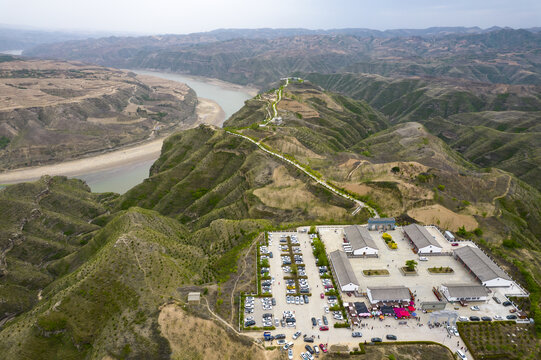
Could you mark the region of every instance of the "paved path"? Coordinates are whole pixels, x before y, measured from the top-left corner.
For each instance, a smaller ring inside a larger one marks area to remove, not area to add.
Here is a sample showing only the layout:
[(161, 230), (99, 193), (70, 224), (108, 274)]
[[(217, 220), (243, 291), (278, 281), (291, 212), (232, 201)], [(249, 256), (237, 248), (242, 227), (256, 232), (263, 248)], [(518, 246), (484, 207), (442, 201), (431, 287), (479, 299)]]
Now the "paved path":
[(257, 146), (263, 151), (284, 161), (287, 162), (303, 172), (319, 184), (335, 194), (354, 202), (357, 206), (355, 210), (351, 213), (354, 215), (358, 213), (361, 209), (365, 207), (369, 209), (372, 213), (373, 217), (378, 218), (380, 217), (376, 210), (370, 207), (363, 202), (354, 198), (349, 195), (342, 192), (330, 184), (325, 180), (318, 178), (309, 172), (297, 163), (291, 160), (286, 158), (280, 154), (273, 152), (269, 150), (263, 146), (257, 141), (247, 136), (229, 131), (226, 130), (226, 132), (235, 136), (241, 137), (253, 143)]
[[(291, 164), (303, 172), (319, 184), (337, 195), (352, 201), (356, 204), (356, 208), (352, 213), (352, 215), (356, 215), (362, 208), (366, 207), (371, 213), (373, 217), (378, 218), (380, 217), (376, 210), (370, 207), (363, 202), (354, 198), (338, 189), (323, 179), (318, 178), (309, 172), (299, 164), (291, 160), (286, 158), (280, 154), (271, 151), (260, 144), (261, 140), (257, 141), (247, 136), (225, 130), (228, 133), (243, 138), (253, 143), (265, 152)], [(277, 90), (277, 100), (271, 105), (274, 112), (274, 119), (278, 114), (276, 106), (281, 99), (283, 90), (289, 83), (289, 78), (286, 78), (286, 84)], [(272, 119), (268, 119), (263, 122), (264, 126)]]

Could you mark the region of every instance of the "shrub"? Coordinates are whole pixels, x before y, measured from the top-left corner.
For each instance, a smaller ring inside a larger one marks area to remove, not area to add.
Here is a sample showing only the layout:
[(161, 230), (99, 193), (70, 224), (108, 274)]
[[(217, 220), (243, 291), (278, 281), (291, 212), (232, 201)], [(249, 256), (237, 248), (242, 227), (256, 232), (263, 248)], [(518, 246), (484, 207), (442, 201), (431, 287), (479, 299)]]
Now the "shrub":
[(392, 240), (392, 236), (391, 235), (387, 233), (383, 233), (382, 238), (387, 241), (388, 239), (388, 241)]

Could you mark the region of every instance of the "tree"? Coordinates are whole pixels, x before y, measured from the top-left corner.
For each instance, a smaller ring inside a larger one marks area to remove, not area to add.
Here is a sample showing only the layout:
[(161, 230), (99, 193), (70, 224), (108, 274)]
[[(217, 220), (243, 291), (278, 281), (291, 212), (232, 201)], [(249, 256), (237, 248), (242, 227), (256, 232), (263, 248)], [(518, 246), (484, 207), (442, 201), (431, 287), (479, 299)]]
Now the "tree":
[(407, 260), (405, 263), (406, 267), (408, 271), (414, 271), (415, 269), (415, 267), (418, 263), (414, 260)]
[(313, 225), (310, 227), (309, 234), (316, 234), (316, 227), (317, 226)]
[(382, 236), (382, 238), (386, 241), (390, 241), (392, 240), (392, 236), (391, 235), (387, 233), (383, 233)]
[(400, 168), (398, 166), (394, 166), (391, 170), (392, 173), (396, 173), (395, 174), (400, 172)]

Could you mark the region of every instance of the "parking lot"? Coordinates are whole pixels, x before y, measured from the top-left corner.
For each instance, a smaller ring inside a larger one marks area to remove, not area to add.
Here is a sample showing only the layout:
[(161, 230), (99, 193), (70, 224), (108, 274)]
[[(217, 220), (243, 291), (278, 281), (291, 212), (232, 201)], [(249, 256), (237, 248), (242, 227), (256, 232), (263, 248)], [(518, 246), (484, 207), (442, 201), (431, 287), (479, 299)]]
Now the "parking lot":
[[(367, 287), (405, 285), (416, 295), (416, 303), (438, 301), (432, 290), (445, 283), (480, 284), (468, 270), (452, 256), (425, 256), (426, 261), (420, 261), (420, 256), (414, 253), (411, 245), (404, 235), (401, 229), (397, 228), (397, 230), (387, 231), (399, 247), (395, 250), (390, 250), (381, 236), (383, 232), (379, 231), (369, 231), (379, 250), (379, 256), (375, 258), (349, 258), (350, 262), (359, 282), (361, 291), (365, 292)], [(491, 298), (495, 296), (503, 302), (505, 298), (504, 294), (510, 289), (498, 288), (491, 288), (488, 301), (484, 302), (473, 302), (469, 305), (476, 305), (481, 309), (477, 311), (471, 311), (470, 306), (464, 307), (447, 304), (446, 310), (456, 310), (460, 316), (500, 316), (504, 319), (509, 313), (510, 308), (497, 303)], [(343, 228), (320, 228), (319, 230), (328, 252), (336, 250), (342, 250)], [(434, 228), (428, 227), (427, 230), (433, 235), (443, 248), (443, 252), (449, 252), (466, 245), (475, 246), (472, 242), (460, 242), (458, 246), (453, 246)], [(417, 260), (417, 276), (404, 276), (399, 269), (405, 265), (406, 260)], [(450, 274), (435, 274), (429, 273), (428, 269), (434, 267), (451, 267), (454, 272)], [(389, 275), (381, 276), (365, 276), (362, 270), (377, 270), (384, 269), (389, 271)], [(356, 298), (345, 295), (344, 300), (354, 299), (367, 302), (365, 297)]]
[[(332, 327), (336, 321), (331, 312), (326, 312), (325, 307), (329, 308), (328, 298), (320, 298), (324, 288), (312, 249), (309, 235), (304, 228), (297, 232), (279, 232), (269, 233), (269, 245), (266, 251), (274, 255), (268, 257), (269, 267), (271, 299), (264, 300), (254, 298), (254, 312), (245, 316), (252, 316), (258, 327), (273, 325), (277, 329), (272, 331), (272, 335), (283, 334), (285, 339), (279, 340), (280, 344), (294, 342), (294, 358), (299, 358), (299, 354), (305, 351), (304, 336), (313, 337), (315, 344), (347, 344), (353, 347), (364, 341), (370, 342), (373, 337), (385, 338), (388, 334), (396, 335), (399, 341), (427, 340), (442, 343), (453, 349), (459, 348), (464, 345), (459, 337), (449, 336), (444, 327), (431, 328), (427, 326), (429, 315), (418, 311), (418, 319), (411, 319), (402, 324), (397, 320), (388, 317), (382, 320), (375, 318), (362, 319), (359, 326), (353, 329)], [(436, 256), (428, 257), (428, 261), (419, 261), (419, 256), (411, 250), (411, 245), (405, 240), (401, 230), (388, 231), (399, 246), (397, 250), (390, 250), (381, 237), (381, 233), (376, 231), (370, 232), (380, 251), (379, 258), (351, 258), (351, 263), (360, 283), (361, 291), (368, 286), (397, 285), (405, 285), (415, 293), (417, 307), (424, 301), (435, 301), (436, 297), (432, 292), (432, 287), (438, 287), (444, 283), (478, 283), (452, 256)], [(495, 294), (503, 303), (505, 299), (500, 289), (490, 294), (488, 301), (468, 304), (479, 306), (480, 311), (474, 311), (467, 307), (457, 307), (448, 303), (446, 310), (456, 310), (460, 316), (507, 316), (510, 308), (496, 303), (492, 298)], [(327, 253), (337, 249), (342, 250), (343, 227), (319, 227), (320, 234), (326, 246)], [(399, 269), (410, 258), (418, 262), (418, 276), (403, 276)], [(437, 275), (429, 274), (427, 268), (448, 266), (454, 269), (454, 274)], [(293, 273), (286, 270), (293, 268), (295, 261), (303, 260), (298, 272), (301, 277), (298, 281), (284, 279), (284, 277), (293, 277)], [(364, 276), (361, 270), (388, 269), (390, 276)], [(369, 306), (367, 297), (358, 297), (341, 294), (344, 302), (362, 301)], [(302, 297), (297, 297), (301, 286), (310, 292), (307, 304)], [(437, 238), (446, 252), (455, 248), (443, 238)], [(328, 330), (321, 331), (319, 327), (323, 325), (323, 315), (327, 318)], [(293, 255), (293, 260), (289, 265), (282, 255)], [(253, 337), (261, 338), (264, 331), (250, 333)], [(352, 331), (363, 333), (361, 338), (352, 337)], [(288, 236), (292, 241), (291, 252), (287, 240)], [(294, 341), (293, 335), (298, 332), (302, 334)], [(277, 339), (270, 344), (277, 345)], [(312, 322), (313, 317), (316, 321), (316, 326)], [(434, 236), (442, 236), (438, 232)]]

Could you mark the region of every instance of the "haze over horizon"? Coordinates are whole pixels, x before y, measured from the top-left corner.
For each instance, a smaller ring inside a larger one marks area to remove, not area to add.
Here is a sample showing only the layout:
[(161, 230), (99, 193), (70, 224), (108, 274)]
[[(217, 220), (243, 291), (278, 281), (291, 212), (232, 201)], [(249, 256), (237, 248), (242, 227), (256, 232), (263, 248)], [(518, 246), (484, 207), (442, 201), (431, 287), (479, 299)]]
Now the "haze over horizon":
[(301, 0), (293, 2), (282, 0), (265, 3), (242, 0), (234, 0), (219, 3), (211, 0), (187, 1), (156, 0), (151, 2), (137, 0), (131, 1), (123, 0), (111, 1), (97, 0), (90, 3), (75, 3), (65, 0), (51, 0), (46, 2), (33, 0), (22, 1), (0, 0), (0, 25), (49, 30), (111, 32), (142, 34), (177, 34), (210, 31), (221, 28), (301, 28), (314, 29), (369, 28), (378, 30), (424, 28), (440, 26), (459, 26), (488, 28), (494, 26), (518, 28), (536, 27), (541, 25), (541, 2), (530, 0), (518, 0), (511, 3), (501, 0), (482, 0), (474, 2), (459, 0), (449, 4), (441, 0), (412, 0), (406, 4), (397, 0), (382, 1), (378, 2), (343, 0), (332, 2), (320, 0)]

